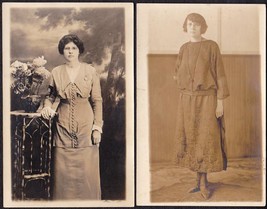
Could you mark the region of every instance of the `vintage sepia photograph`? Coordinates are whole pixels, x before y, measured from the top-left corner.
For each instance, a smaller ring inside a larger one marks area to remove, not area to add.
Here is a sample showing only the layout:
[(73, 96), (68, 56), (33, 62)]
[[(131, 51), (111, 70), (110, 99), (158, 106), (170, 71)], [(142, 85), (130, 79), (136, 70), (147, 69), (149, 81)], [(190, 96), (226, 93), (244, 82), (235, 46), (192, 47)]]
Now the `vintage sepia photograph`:
[(266, 74), (265, 70), (266, 44), (266, 14), (265, 5), (209, 4), (137, 4), (137, 151), (137, 205), (198, 205), (215, 206), (219, 205), (228, 206), (262, 206), (266, 204), (265, 175), (266, 171), (265, 130), (265, 112)]
[(20, 207), (31, 206), (91, 207), (96, 206), (117, 207), (134, 205), (134, 145), (133, 54), (133, 5), (126, 3), (3, 3), (2, 11), (3, 15), (3, 88), (4, 131), (3, 140), (4, 177), (3, 181), (4, 193), (4, 206)]

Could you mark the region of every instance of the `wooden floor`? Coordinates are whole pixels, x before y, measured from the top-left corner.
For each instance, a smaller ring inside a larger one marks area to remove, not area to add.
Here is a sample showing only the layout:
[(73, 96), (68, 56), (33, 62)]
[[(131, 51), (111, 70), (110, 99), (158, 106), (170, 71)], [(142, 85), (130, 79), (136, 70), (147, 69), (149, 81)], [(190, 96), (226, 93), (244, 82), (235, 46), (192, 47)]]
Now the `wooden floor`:
[(227, 171), (224, 171), (216, 173), (212, 173), (208, 175), (209, 186), (213, 192), (211, 198), (208, 200), (204, 200), (199, 192), (192, 194), (188, 193), (188, 190), (194, 186), (195, 180), (195, 173), (185, 168), (180, 168), (173, 164), (166, 164), (162, 163), (158, 164), (153, 164), (151, 167), (151, 202), (162, 202), (167, 203), (167, 202), (180, 204), (179, 202), (183, 203), (188, 202), (227, 202), (230, 204), (236, 202), (262, 202), (262, 177), (261, 160), (257, 158), (244, 158), (242, 159), (235, 159), (229, 160)]

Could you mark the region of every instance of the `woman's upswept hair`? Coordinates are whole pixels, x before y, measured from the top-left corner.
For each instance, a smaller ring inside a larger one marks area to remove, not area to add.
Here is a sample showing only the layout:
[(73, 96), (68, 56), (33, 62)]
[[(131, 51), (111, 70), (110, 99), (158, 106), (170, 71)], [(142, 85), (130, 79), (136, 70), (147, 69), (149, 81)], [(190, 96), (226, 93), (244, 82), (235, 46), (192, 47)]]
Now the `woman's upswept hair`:
[(63, 55), (64, 53), (64, 51), (65, 45), (71, 42), (72, 42), (79, 48), (79, 52), (81, 55), (84, 51), (84, 45), (82, 41), (81, 41), (77, 35), (71, 34), (70, 34), (63, 36), (60, 40), (58, 45), (58, 49), (59, 53)]
[(201, 25), (201, 34), (204, 34), (206, 31), (208, 27), (205, 20), (203, 16), (197, 13), (190, 13), (186, 18), (183, 25), (184, 32), (187, 32), (187, 20), (189, 20), (193, 22), (195, 22)]

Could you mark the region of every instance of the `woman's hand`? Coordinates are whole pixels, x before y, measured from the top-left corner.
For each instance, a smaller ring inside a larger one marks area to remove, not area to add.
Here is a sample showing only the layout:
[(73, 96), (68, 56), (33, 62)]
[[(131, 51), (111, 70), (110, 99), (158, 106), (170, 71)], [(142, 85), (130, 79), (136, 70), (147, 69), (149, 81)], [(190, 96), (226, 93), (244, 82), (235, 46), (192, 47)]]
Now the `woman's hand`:
[(49, 107), (46, 107), (42, 109), (41, 114), (44, 119), (48, 119), (54, 117), (56, 113), (53, 109)]
[(217, 101), (216, 114), (217, 119), (218, 118), (223, 116), (223, 100), (218, 99)]
[(93, 130), (92, 136), (93, 138), (93, 143), (99, 147), (101, 140), (101, 133), (97, 130)]
[(185, 145), (186, 144), (182, 143), (178, 145), (180, 146), (177, 147), (177, 157), (179, 158), (183, 158), (185, 154)]

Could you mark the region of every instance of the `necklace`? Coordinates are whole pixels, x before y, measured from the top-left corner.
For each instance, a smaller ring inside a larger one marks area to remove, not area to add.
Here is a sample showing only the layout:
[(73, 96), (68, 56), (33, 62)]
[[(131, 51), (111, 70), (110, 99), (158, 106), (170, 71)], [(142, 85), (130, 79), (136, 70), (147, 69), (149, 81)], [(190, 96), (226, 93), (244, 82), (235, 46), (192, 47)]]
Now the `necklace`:
[[(190, 49), (188, 46), (188, 59), (187, 63), (188, 67), (188, 71), (192, 84), (192, 88), (193, 90), (193, 85), (195, 73), (196, 68), (198, 60), (202, 46), (202, 39), (201, 39), (199, 48), (198, 50), (196, 59), (195, 64), (193, 67), (193, 71), (191, 74), (190, 69), (190, 63), (189, 65), (190, 58), (193, 58), (191, 57), (190, 56)], [(194, 44), (197, 42), (192, 43)]]

